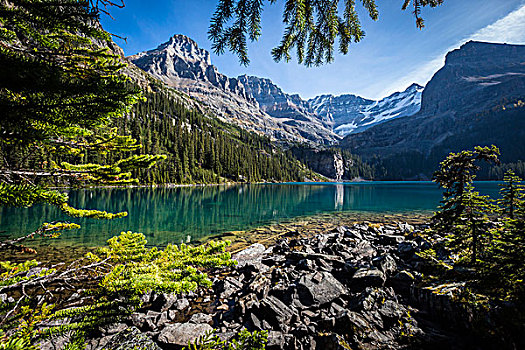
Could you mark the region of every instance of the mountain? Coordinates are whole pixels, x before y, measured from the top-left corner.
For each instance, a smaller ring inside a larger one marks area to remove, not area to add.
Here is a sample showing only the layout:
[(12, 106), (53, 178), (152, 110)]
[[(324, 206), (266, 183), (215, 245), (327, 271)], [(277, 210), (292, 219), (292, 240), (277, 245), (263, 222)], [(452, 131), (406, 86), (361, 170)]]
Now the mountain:
[(330, 126), (322, 121), (311, 109), (309, 103), (301, 98), (298, 94), (291, 95), (284, 92), (269, 79), (244, 75), (237, 78), (245, 87), (248, 94), (256, 100), (261, 110), (274, 118), (279, 119), (282, 123), (298, 129), (312, 134), (317, 130), (331, 130)]
[(348, 135), (341, 143), (342, 147), (360, 155), (365, 159), (379, 159), (382, 166), (386, 171), (385, 178), (428, 178), (440, 160), (450, 152), (470, 148), (476, 145), (487, 145), (494, 144), (501, 148), (503, 162), (511, 163), (525, 160), (525, 46), (476, 42), (468, 42), (459, 49), (447, 53), (445, 66), (438, 71), (424, 89), (422, 96), (421, 110), (413, 115), (388, 121), (370, 128), (360, 133)]
[(212, 65), (209, 52), (198, 47), (197, 43), (183, 35), (175, 35), (167, 42), (160, 45), (154, 50), (139, 53), (127, 58), (135, 65), (172, 87), (188, 94), (208, 107), (212, 113), (220, 117), (224, 121), (236, 124), (248, 130), (252, 130), (269, 136), (273, 139), (295, 142), (303, 142), (315, 144), (332, 144), (339, 141), (339, 137), (312, 117), (308, 119), (277, 116), (267, 113), (268, 108), (261, 106), (251, 93), (254, 89), (245, 85), (247, 78), (231, 78), (220, 73), (216, 67)]
[(421, 95), (424, 87), (414, 84), (404, 91), (395, 93), (383, 99), (378, 101), (367, 99), (351, 94), (347, 94), (338, 96), (328, 95), (321, 95), (309, 100), (308, 102), (313, 113), (317, 114), (323, 122), (329, 125), (333, 131), (342, 136), (354, 133), (358, 133), (387, 120), (398, 118), (415, 114), (419, 111), (421, 102)]

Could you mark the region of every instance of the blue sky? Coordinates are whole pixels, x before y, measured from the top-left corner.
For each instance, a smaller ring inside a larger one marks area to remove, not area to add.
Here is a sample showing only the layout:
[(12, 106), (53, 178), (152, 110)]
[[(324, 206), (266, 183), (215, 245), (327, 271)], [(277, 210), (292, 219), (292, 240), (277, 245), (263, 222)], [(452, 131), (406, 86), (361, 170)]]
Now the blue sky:
[[(334, 63), (320, 67), (305, 68), (295, 61), (276, 63), (271, 58), (270, 50), (278, 44), (282, 34), (281, 12), (285, 0), (279, 0), (273, 5), (267, 4), (263, 17), (263, 34), (259, 41), (250, 45), (249, 50), (251, 64), (247, 67), (239, 65), (237, 57), (229, 53), (220, 56), (212, 55), (212, 61), (222, 73), (233, 77), (244, 74), (270, 78), (287, 93), (298, 93), (304, 98), (309, 98), (322, 94), (339, 94), (350, 93), (369, 98), (381, 98), (393, 92), (403, 90), (413, 82), (425, 84), (443, 64), (445, 53), (470, 39), (486, 41), (525, 44), (525, 0), (448, 0), (440, 7), (422, 11), (427, 27), (421, 31), (415, 28), (414, 20), (410, 11), (401, 11), (402, 0), (376, 0), (380, 13), (379, 21), (375, 22), (361, 15), (362, 23), (366, 33), (364, 40), (351, 46), (349, 55), (337, 55)], [(116, 39), (127, 55), (154, 48), (174, 34), (183, 34), (192, 38), (203, 48), (210, 50), (211, 44), (207, 38), (209, 21), (215, 9), (216, 0), (158, 0), (154, 1), (136, 0), (125, 0), (126, 8), (111, 10), (115, 21), (107, 17), (102, 19), (103, 27), (110, 32), (127, 38), (127, 43)]]

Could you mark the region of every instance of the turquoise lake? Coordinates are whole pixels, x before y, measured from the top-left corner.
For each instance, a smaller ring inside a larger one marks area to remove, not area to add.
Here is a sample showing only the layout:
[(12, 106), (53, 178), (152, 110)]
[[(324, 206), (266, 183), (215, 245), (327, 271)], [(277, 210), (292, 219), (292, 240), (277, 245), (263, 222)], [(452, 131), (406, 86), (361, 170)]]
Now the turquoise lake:
[[(273, 223), (290, 220), (298, 217), (332, 212), (387, 213), (409, 213), (414, 212), (431, 214), (441, 199), (442, 191), (433, 182), (360, 182), (356, 183), (313, 183), (232, 185), (164, 188), (90, 189), (68, 191), (71, 205), (80, 208), (105, 210), (109, 212), (128, 211), (128, 217), (110, 221), (105, 221), (69, 218), (53, 207), (40, 205), (29, 208), (12, 208), (0, 207), (0, 236), (17, 237), (33, 231), (42, 223), (63, 220), (79, 223), (83, 228), (64, 233), (60, 241), (90, 246), (101, 245), (110, 237), (123, 231), (143, 232), (150, 244), (159, 245), (191, 241), (207, 236), (229, 231), (244, 230)], [(498, 182), (476, 182), (476, 189), (483, 194), (496, 198), (499, 189)]]

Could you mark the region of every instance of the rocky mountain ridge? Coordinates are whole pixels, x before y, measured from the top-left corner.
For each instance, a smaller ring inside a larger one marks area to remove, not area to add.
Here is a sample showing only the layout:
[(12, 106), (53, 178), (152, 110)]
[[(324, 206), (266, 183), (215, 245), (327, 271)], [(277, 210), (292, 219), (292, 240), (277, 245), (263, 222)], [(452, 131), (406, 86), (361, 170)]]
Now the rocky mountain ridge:
[(160, 45), (155, 49), (139, 53), (127, 58), (138, 67), (169, 85), (195, 98), (224, 120), (267, 135), (276, 140), (304, 143), (331, 145), (336, 144), (342, 136), (365, 130), (369, 127), (393, 118), (398, 118), (418, 112), (420, 106), (422, 86), (414, 84), (404, 91), (393, 94), (379, 101), (370, 100), (354, 95), (344, 95), (335, 97), (331, 95), (323, 95), (307, 101), (296, 94), (287, 94), (269, 79), (243, 75), (236, 78), (231, 78), (219, 72), (211, 62), (210, 53), (198, 47), (197, 43), (184, 35), (175, 35), (167, 42)]
[(333, 144), (339, 141), (339, 137), (331, 131), (313, 120), (306, 121), (301, 118), (294, 120), (276, 118), (265, 112), (254, 97), (246, 91), (246, 86), (238, 78), (230, 78), (218, 72), (217, 68), (211, 64), (210, 55), (206, 50), (200, 49), (194, 41), (183, 35), (175, 35), (167, 42), (160, 45), (155, 49), (144, 52), (128, 57), (129, 61), (148, 73), (164, 82), (168, 85), (189, 95), (208, 107), (213, 113), (225, 121), (236, 124), (244, 128), (268, 135), (271, 139), (293, 142), (320, 144)]

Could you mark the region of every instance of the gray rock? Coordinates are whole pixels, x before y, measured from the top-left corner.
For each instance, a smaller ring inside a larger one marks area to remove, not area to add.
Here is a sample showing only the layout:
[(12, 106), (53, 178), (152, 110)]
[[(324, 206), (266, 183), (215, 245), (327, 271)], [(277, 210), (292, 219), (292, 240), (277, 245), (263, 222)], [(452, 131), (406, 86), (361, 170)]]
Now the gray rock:
[(270, 289), (271, 283), (270, 279), (265, 276), (266, 275), (261, 274), (256, 276), (255, 280), (248, 286), (248, 290), (254, 293), (261, 299), (265, 298), (267, 296)]
[(148, 310), (145, 316), (143, 326), (142, 328), (154, 331), (158, 329), (158, 321), (160, 317), (161, 313), (156, 311)]
[(191, 316), (188, 322), (196, 324), (203, 324), (205, 323), (211, 325), (213, 324), (213, 319), (211, 315), (202, 313), (198, 313)]
[(398, 253), (401, 257), (408, 258), (412, 257), (416, 251), (417, 247), (418, 247), (417, 243), (416, 243), (412, 241), (405, 241), (400, 243), (399, 243), (397, 249)]
[(109, 337), (103, 338), (104, 341), (99, 343), (99, 347), (93, 349), (116, 350), (133, 350), (137, 349), (146, 350), (162, 350), (154, 341), (135, 327), (132, 327)]
[(391, 321), (396, 321), (400, 319), (405, 315), (407, 311), (405, 307), (396, 302), (392, 300), (386, 300), (381, 306), (378, 311), (385, 321), (385, 319), (387, 319)]
[(260, 304), (258, 318), (266, 320), (274, 327), (282, 329), (289, 324), (291, 320), (294, 313), (292, 309), (278, 299), (272, 296), (268, 296), (268, 297), (262, 300)]
[(360, 335), (368, 333), (372, 328), (368, 321), (361, 315), (359, 313), (347, 310), (339, 314), (335, 318), (335, 326), (334, 330), (343, 334), (348, 333)]
[(411, 225), (407, 223), (399, 223), (398, 226), (401, 231), (401, 232), (405, 233), (409, 233), (413, 231), (414, 231), (414, 226)]
[(247, 248), (233, 255), (232, 259), (238, 261), (238, 267), (241, 267), (252, 264), (260, 264), (262, 259), (265, 254), (266, 249), (264, 245), (256, 243)]
[(119, 333), (127, 329), (128, 327), (126, 324), (122, 323), (114, 323), (116, 324), (112, 324), (102, 327), (101, 327), (100, 331), (105, 334), (108, 335)]
[(232, 277), (228, 277), (223, 280), (217, 282), (214, 286), (214, 287), (216, 291), (222, 299), (227, 299), (243, 288), (243, 283)]
[(402, 282), (406, 282), (410, 283), (416, 280), (413, 274), (405, 270), (402, 270), (392, 277), (394, 280)]
[(213, 330), (211, 326), (205, 323), (196, 324), (192, 323), (178, 323), (166, 326), (160, 333), (158, 337), (158, 342), (163, 345), (184, 347), (190, 342), (192, 342), (196, 339), (204, 334)]
[(285, 343), (285, 338), (282, 332), (272, 331), (271, 330), (268, 334), (268, 341), (266, 347), (268, 349), (281, 349), (284, 347)]
[(364, 241), (360, 241), (357, 245), (351, 252), (360, 260), (369, 258), (370, 259), (376, 255), (376, 251), (372, 246), (370, 242), (366, 240), (362, 240)]
[(180, 311), (184, 310), (185, 309), (190, 305), (188, 300), (185, 298), (181, 298), (183, 299), (179, 299), (172, 305), (172, 309), (174, 309)]
[(352, 278), (351, 283), (351, 290), (361, 290), (367, 287), (378, 287), (383, 286), (386, 280), (385, 274), (380, 270), (376, 268), (359, 268), (356, 272)]
[(347, 292), (346, 288), (338, 280), (334, 278), (332, 274), (328, 272), (316, 272), (301, 277), (297, 286), (298, 295), (300, 300), (303, 305), (322, 305), (331, 302), (342, 294)]
[(131, 315), (131, 320), (134, 326), (141, 329), (143, 328), (146, 320), (146, 314), (136, 312)]
[(397, 265), (394, 259), (389, 255), (384, 255), (373, 259), (372, 264), (376, 267), (380, 269), (381, 271), (387, 275), (389, 275), (395, 272), (397, 268)]

